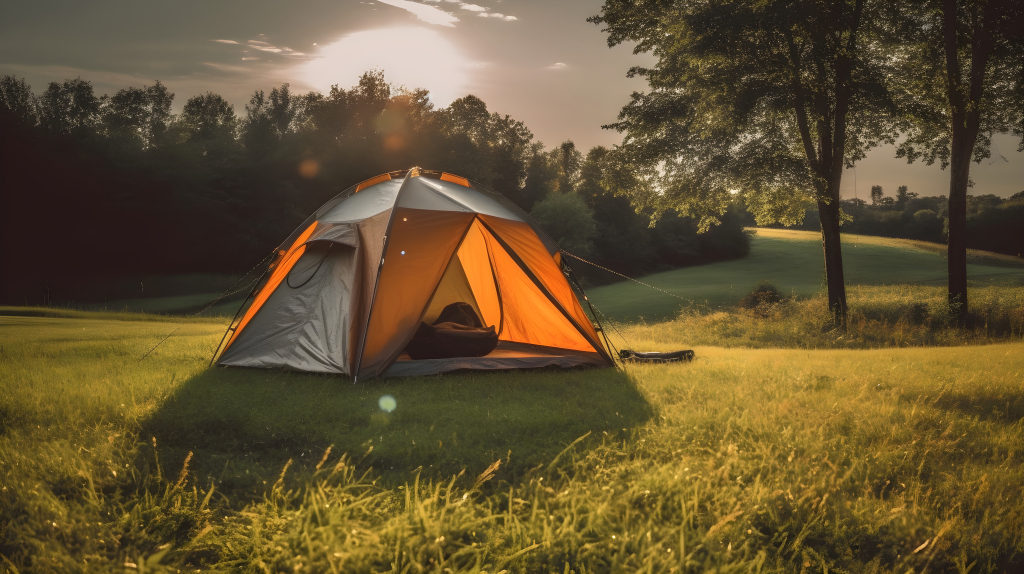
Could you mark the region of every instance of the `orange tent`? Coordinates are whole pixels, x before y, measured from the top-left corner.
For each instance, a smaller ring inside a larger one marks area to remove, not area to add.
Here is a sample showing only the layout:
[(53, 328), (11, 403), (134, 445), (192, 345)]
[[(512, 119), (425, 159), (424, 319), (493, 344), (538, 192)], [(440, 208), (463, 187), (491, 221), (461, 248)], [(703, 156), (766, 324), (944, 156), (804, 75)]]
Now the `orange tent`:
[[(614, 364), (598, 332), (567, 279), (568, 273), (556, 244), (520, 209), (498, 194), (483, 189), (456, 175), (415, 169), (380, 175), (350, 188), (321, 207), (283, 243), (258, 290), (249, 297), (228, 331), (218, 365), (286, 368), (301, 371), (350, 374), (355, 381), (368, 377), (418, 375), (465, 369), (492, 370), (554, 366), (610, 366)], [(451, 303), (469, 304), (485, 326), (493, 326), (498, 336), (497, 348), (485, 356), (413, 359), (404, 351), (421, 323), (431, 323)]]

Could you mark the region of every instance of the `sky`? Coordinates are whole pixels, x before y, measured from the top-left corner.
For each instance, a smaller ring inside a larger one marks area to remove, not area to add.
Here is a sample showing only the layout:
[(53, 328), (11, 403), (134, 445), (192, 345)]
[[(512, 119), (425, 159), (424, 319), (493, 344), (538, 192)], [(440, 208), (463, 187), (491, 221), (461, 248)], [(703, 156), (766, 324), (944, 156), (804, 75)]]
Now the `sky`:
[[(550, 148), (570, 138), (583, 152), (595, 145), (614, 146), (622, 135), (599, 126), (613, 122), (632, 92), (646, 89), (643, 79), (625, 77), (629, 67), (654, 63), (652, 56), (632, 54), (632, 46), (607, 47), (606, 34), (585, 19), (600, 12), (602, 0), (312, 0), (273, 2), (266, 0), (184, 0), (167, 4), (142, 0), (8, 0), (0, 4), (0, 73), (24, 77), (38, 95), (49, 82), (78, 77), (91, 81), (98, 94), (113, 93), (124, 87), (149, 85), (160, 79), (174, 94), (177, 111), (190, 96), (212, 91), (225, 97), (240, 115), (254, 90), (267, 91), (288, 81), (293, 92), (326, 91), (334, 84), (351, 88), (364, 70), (382, 69), (389, 83), (428, 89), (437, 108), (471, 92), (486, 102), (489, 110), (521, 120)], [(881, 185), (888, 196), (901, 184), (922, 195), (948, 194), (948, 171), (895, 159), (893, 147), (884, 145), (843, 175), (842, 196), (868, 198), (871, 185)], [(1017, 152), (1017, 138), (996, 135), (992, 158), (972, 166), (973, 194), (991, 193), (1005, 197), (1024, 190), (1024, 153)]]

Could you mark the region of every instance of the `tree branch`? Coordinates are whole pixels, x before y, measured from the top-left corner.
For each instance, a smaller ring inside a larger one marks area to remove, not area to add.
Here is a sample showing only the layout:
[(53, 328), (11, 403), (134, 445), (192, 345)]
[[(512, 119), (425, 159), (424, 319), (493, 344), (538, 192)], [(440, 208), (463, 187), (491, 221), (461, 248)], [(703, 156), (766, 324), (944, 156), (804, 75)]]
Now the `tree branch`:
[(806, 110), (805, 91), (801, 79), (801, 59), (790, 30), (788, 28), (784, 33), (789, 51), (790, 59), (792, 66), (792, 75), (791, 82), (794, 95), (793, 104), (797, 119), (797, 123), (807, 159), (817, 176), (819, 170), (818, 159), (810, 134)]

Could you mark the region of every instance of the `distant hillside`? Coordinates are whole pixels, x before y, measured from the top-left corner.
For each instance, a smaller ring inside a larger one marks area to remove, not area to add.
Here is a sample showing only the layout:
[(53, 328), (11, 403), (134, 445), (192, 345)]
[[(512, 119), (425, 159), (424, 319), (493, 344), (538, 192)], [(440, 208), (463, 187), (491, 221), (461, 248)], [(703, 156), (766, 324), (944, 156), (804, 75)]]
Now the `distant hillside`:
[[(750, 255), (742, 259), (674, 270), (640, 278), (644, 282), (682, 298), (678, 299), (630, 281), (590, 289), (587, 294), (600, 311), (618, 320), (659, 320), (675, 316), (686, 305), (734, 306), (761, 281), (771, 281), (783, 294), (806, 298), (822, 291), (823, 271), (820, 234), (808, 231), (767, 229), (757, 228), (752, 238)], [(847, 285), (915, 284), (940, 286), (945, 284), (947, 271), (942, 245), (924, 242), (843, 234), (843, 260)], [(1024, 261), (1004, 255), (973, 251), (969, 254), (968, 278), (975, 285), (1012, 283), (1024, 286)]]
[[(869, 203), (859, 199), (849, 199), (842, 202), (842, 211), (853, 219), (843, 224), (843, 231), (864, 235), (920, 240), (945, 244), (948, 224), (948, 199), (944, 196), (919, 197), (903, 188), (899, 194), (902, 198), (876, 197), (876, 203)], [(989, 194), (968, 196), (967, 240), (969, 249), (983, 250), (1017, 256), (1024, 254), (1024, 190), (1006, 199)], [(819, 217), (816, 209), (808, 209), (801, 230), (819, 231)]]

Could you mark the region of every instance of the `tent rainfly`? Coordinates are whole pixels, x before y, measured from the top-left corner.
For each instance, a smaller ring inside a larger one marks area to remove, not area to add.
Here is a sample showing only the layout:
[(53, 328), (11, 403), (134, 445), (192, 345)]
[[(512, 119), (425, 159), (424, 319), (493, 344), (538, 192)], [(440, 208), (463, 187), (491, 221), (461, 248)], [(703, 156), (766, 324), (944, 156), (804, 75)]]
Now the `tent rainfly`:
[[(456, 370), (496, 370), (545, 367), (610, 366), (615, 364), (569, 283), (559, 248), (524, 212), (502, 196), (473, 186), (466, 178), (414, 168), (373, 177), (338, 195), (310, 216), (278, 249), (275, 259), (227, 332), (218, 365), (273, 368), (352, 375), (353, 382), (372, 377), (424, 375)], [(431, 325), (446, 307), (456, 302), (470, 305), (484, 327), (494, 326), (498, 346), (483, 356), (412, 359), (406, 349), (422, 324)]]

